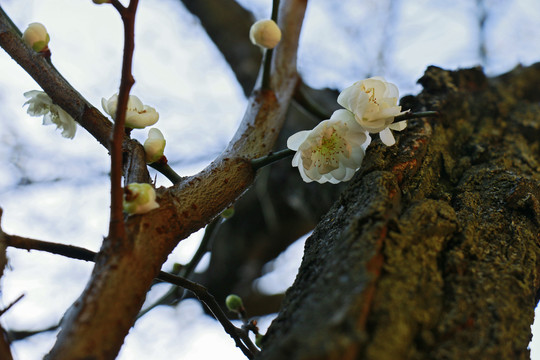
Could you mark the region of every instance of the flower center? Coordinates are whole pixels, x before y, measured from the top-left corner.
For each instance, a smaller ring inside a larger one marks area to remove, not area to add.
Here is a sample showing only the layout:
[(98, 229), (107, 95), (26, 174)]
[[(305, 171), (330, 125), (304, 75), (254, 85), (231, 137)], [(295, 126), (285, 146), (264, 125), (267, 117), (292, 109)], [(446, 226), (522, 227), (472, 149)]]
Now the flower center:
[(376, 105), (378, 105), (377, 98), (376, 100), (375, 94), (375, 90), (373, 87), (365, 89), (367, 88), (363, 85), (362, 84), (361, 90), (367, 94), (368, 94), (370, 102)]
[(320, 173), (325, 174), (335, 169), (339, 168), (339, 155), (342, 154), (346, 157), (349, 157), (350, 153), (349, 148), (344, 138), (338, 134), (338, 132), (332, 127), (325, 129), (318, 143), (318, 146), (314, 146), (311, 150), (310, 158), (305, 164), (310, 163), (319, 169)]

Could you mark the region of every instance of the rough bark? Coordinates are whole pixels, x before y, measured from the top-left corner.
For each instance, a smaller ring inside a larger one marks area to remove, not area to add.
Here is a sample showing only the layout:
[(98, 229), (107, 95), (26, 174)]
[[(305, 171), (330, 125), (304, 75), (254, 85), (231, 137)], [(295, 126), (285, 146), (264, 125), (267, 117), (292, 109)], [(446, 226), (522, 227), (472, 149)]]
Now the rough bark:
[(294, 285), (288, 290), (279, 315), (270, 328), (259, 359), (529, 359), (528, 345), (540, 281), (540, 163), (540, 64), (526, 68), (518, 68), (506, 75), (487, 80), (480, 68), (450, 72), (431, 66), (419, 81), (425, 89), (418, 97), (405, 97), (401, 104), (414, 110), (440, 110), (441, 118), (410, 120), (407, 130), (402, 132), (395, 147), (385, 147), (378, 141), (371, 145), (361, 170), (306, 242), (304, 258)]

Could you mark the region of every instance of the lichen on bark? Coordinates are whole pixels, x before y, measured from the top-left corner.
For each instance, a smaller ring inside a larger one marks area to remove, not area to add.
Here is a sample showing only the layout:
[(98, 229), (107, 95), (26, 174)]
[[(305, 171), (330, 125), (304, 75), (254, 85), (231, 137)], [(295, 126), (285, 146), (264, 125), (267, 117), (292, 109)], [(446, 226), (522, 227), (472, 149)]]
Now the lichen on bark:
[(306, 242), (304, 258), (294, 285), (288, 290), (280, 313), (268, 331), (259, 359), (528, 359), (530, 334), (540, 281), (540, 163), (540, 64), (525, 68), (519, 67), (506, 75), (488, 79), (479, 68), (449, 71), (430, 66), (419, 82), (425, 87), (421, 95), (403, 97), (401, 105), (414, 111), (437, 110), (442, 114), (440, 118), (411, 120), (407, 129), (401, 133), (395, 146), (386, 147), (376, 140), (370, 147), (362, 168)]

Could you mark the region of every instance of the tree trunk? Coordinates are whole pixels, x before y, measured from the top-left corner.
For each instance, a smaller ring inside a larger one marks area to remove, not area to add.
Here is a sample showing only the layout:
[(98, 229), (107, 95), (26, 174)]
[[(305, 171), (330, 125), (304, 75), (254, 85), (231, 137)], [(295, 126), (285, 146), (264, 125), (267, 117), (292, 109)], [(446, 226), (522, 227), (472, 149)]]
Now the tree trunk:
[(279, 316), (273, 323), (263, 341), (263, 349), (258, 359), (529, 359), (530, 326), (533, 320), (539, 286), (540, 242), (540, 90), (540, 63), (527, 68), (517, 68), (509, 74), (488, 80), (479, 68), (450, 72), (431, 66), (419, 81), (425, 89), (418, 97), (407, 96), (401, 101), (404, 109), (441, 111), (441, 118), (410, 120), (407, 129), (400, 134), (396, 145), (387, 148), (377, 140), (370, 146), (362, 168), (307, 241), (303, 261), (294, 285), (287, 292)]

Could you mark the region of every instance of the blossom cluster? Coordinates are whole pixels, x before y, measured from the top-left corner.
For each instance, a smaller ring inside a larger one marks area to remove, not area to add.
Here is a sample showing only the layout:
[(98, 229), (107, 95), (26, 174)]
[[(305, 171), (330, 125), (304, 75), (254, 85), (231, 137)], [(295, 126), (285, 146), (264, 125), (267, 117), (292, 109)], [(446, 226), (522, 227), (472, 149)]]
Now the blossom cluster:
[[(126, 109), (125, 124), (125, 128), (136, 129), (142, 129), (146, 127), (154, 125), (159, 119), (159, 114), (153, 107), (143, 104), (141, 100), (135, 95), (129, 95), (128, 102)], [(149, 129), (148, 137), (144, 144), (147, 163), (153, 163), (159, 161), (163, 156), (166, 142), (163, 135), (160, 130), (156, 128)], [(101, 102), (104, 110), (114, 121), (116, 118), (118, 100), (118, 93), (112, 95), (109, 99), (102, 98)]]
[(291, 150), (297, 151), (292, 161), (292, 165), (298, 168), (302, 179), (306, 182), (315, 181), (321, 183), (329, 182), (333, 184), (350, 180), (356, 171), (360, 168), (366, 149), (372, 140), (369, 134), (378, 134), (381, 140), (387, 147), (396, 143), (391, 130), (400, 131), (406, 128), (406, 121), (394, 122), (395, 117), (404, 113), (397, 104), (399, 92), (396, 86), (381, 77), (373, 77), (355, 83), (342, 91), (337, 100), (339, 104), (345, 108), (335, 111), (329, 119), (321, 122), (312, 130), (301, 131), (288, 138), (287, 145)]

